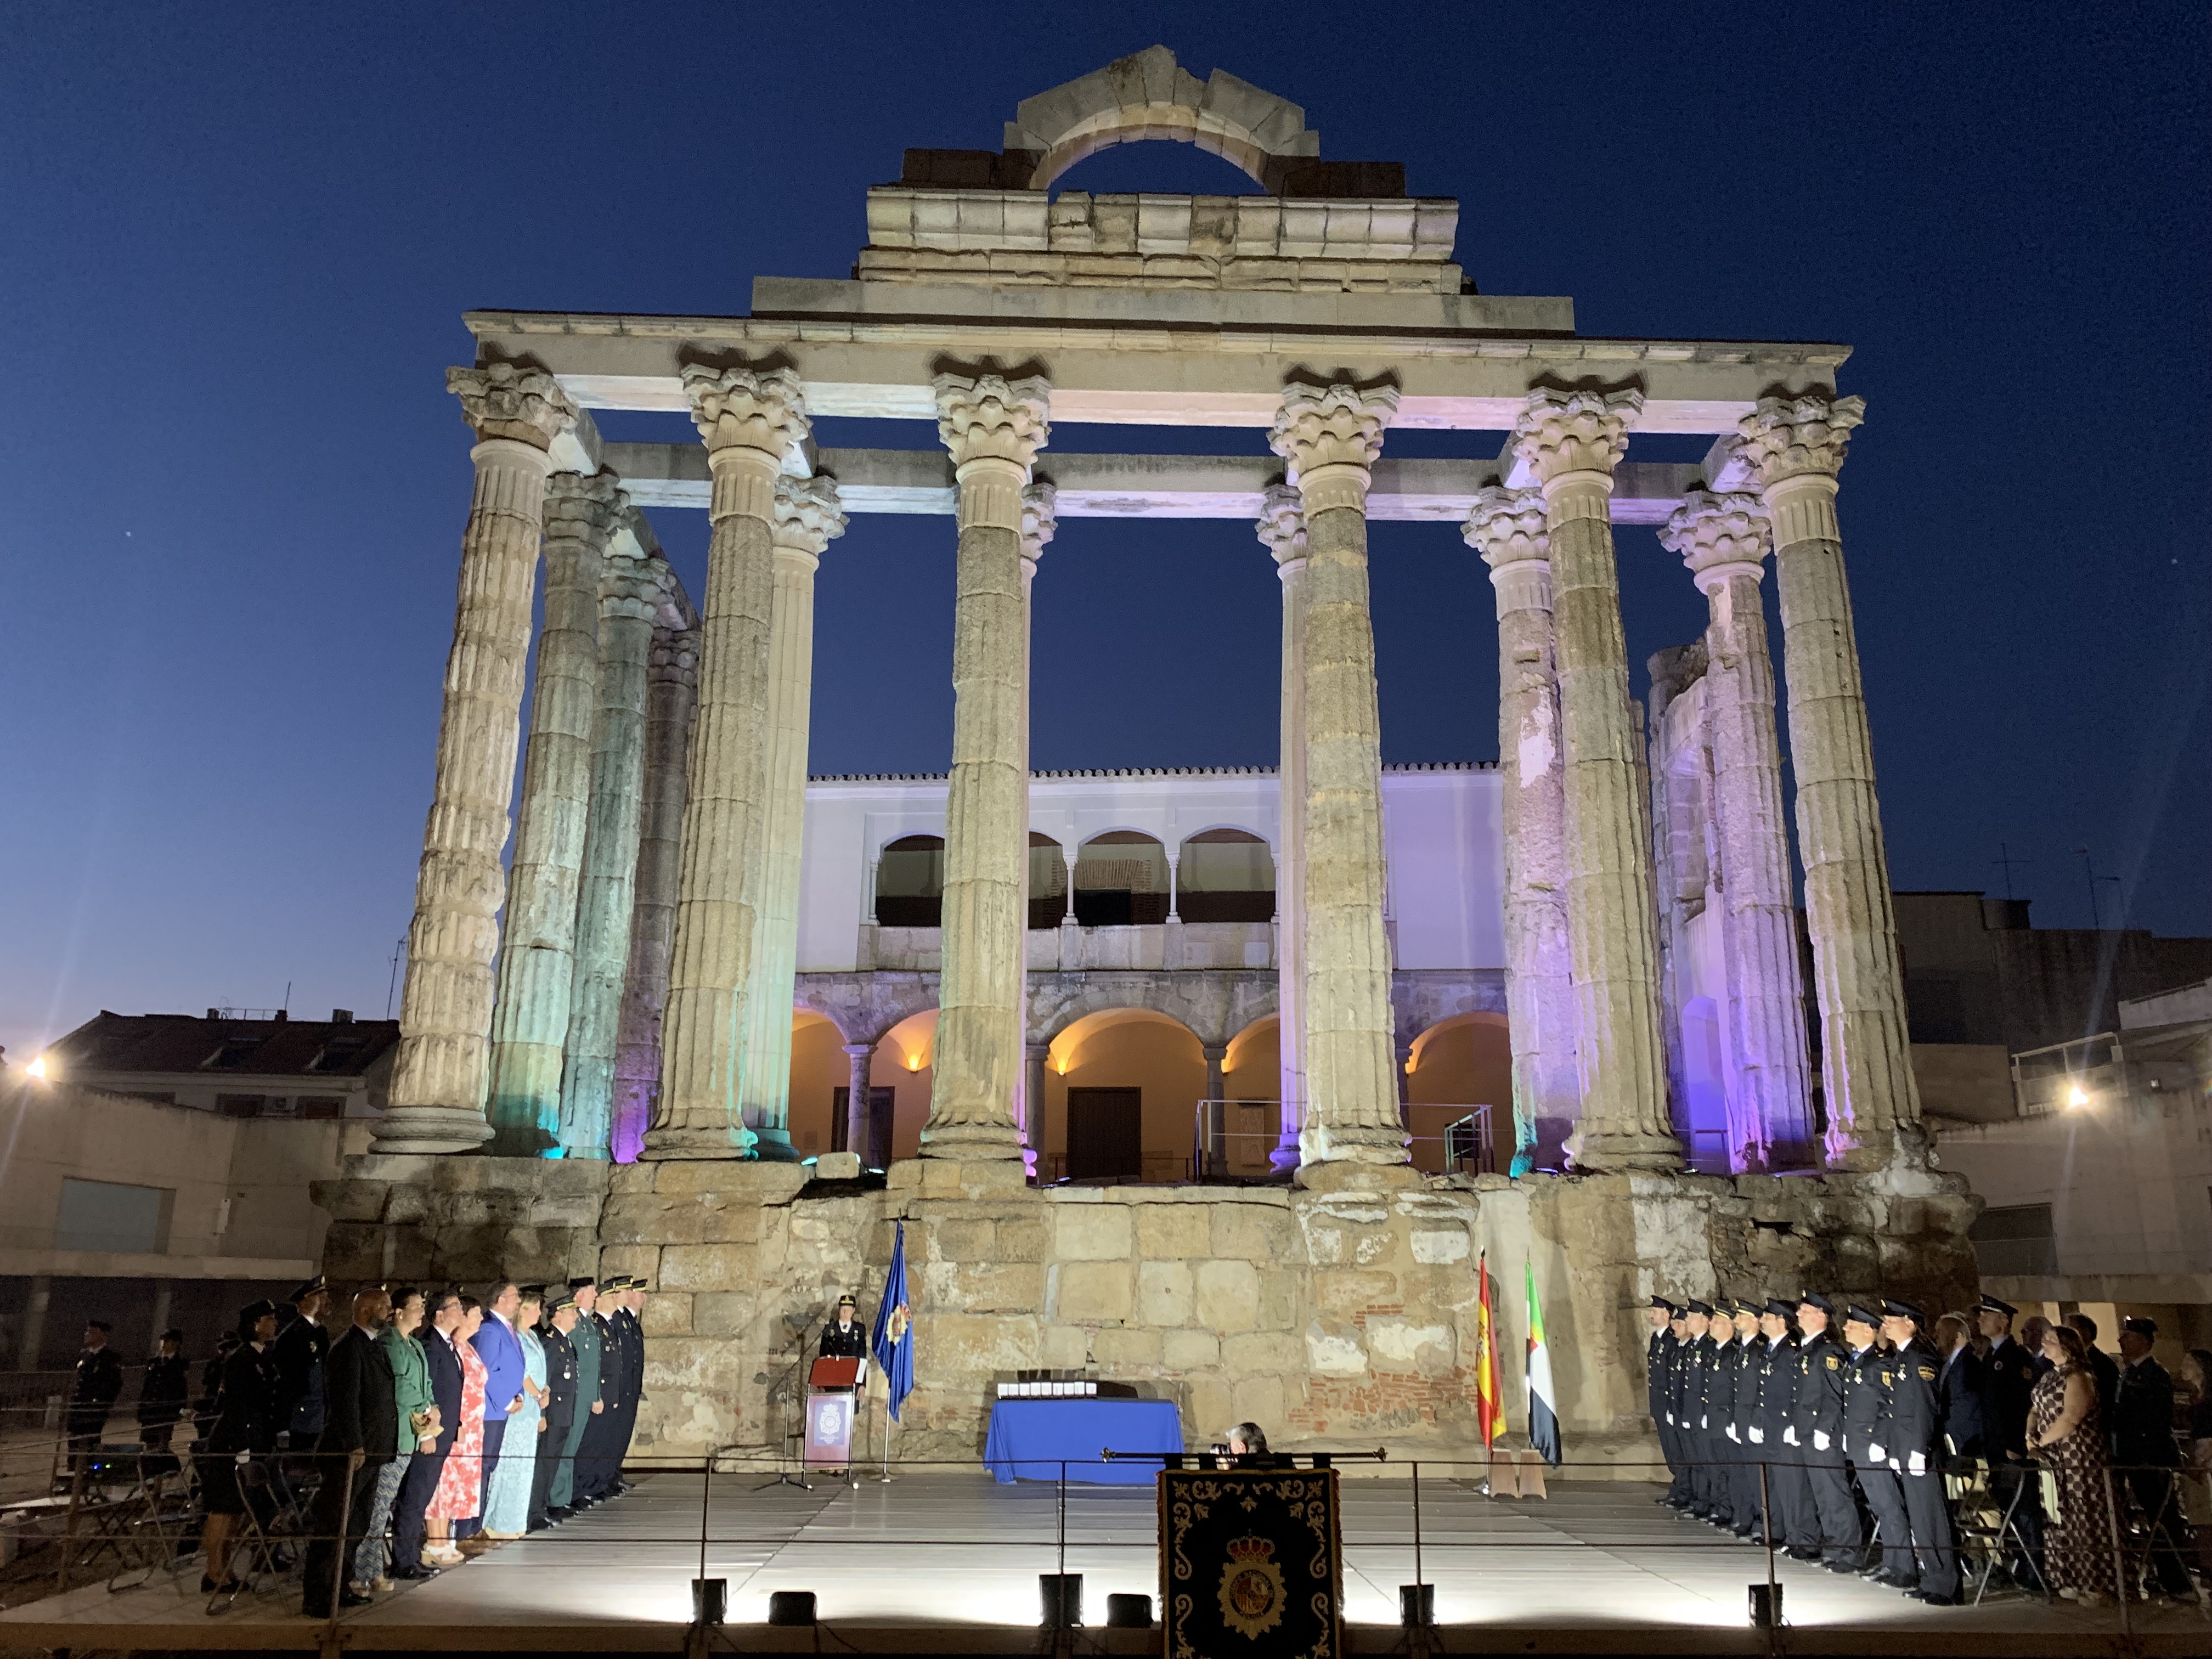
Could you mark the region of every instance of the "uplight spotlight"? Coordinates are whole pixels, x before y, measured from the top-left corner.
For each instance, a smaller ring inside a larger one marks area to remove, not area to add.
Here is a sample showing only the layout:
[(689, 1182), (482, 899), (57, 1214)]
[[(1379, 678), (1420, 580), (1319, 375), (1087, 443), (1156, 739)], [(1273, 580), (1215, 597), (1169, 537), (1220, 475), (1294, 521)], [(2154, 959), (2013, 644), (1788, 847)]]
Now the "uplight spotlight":
[(2086, 1091), (2076, 1084), (2069, 1089), (2067, 1102), (2069, 1109), (2081, 1109), (2089, 1104), (2089, 1097)]
[(46, 1057), (42, 1054), (31, 1061), (27, 1068), (28, 1076), (43, 1081), (48, 1079), (50, 1075), (49, 1066)]

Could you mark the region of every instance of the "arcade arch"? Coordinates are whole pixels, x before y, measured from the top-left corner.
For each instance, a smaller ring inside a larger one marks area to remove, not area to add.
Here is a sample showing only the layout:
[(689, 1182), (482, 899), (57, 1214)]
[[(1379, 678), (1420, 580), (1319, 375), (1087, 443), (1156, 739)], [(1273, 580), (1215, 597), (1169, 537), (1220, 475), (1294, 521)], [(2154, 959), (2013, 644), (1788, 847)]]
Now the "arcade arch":
[(1150, 1008), (1115, 1007), (1087, 1013), (1061, 1028), (1048, 1046), (1043, 1107), (1036, 1142), (1038, 1178), (1048, 1183), (1063, 1180), (1169, 1182), (1188, 1178), (1196, 1108), (1207, 1091), (1207, 1060), (1199, 1036), (1181, 1022)]
[(1510, 1047), (1505, 1014), (1475, 1011), (1438, 1021), (1422, 1030), (1411, 1046), (1402, 1084), (1406, 1117), (1415, 1166), (1436, 1173), (1447, 1169), (1447, 1130), (1477, 1106), (1489, 1106), (1488, 1168), (1501, 1172), (1510, 1168), (1514, 1151)]

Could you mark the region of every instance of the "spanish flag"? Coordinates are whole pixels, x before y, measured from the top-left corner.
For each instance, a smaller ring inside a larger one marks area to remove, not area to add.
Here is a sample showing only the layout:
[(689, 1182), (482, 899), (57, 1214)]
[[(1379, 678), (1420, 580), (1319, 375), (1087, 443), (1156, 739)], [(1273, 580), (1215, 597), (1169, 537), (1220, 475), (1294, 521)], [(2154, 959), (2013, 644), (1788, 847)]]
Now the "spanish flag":
[(1481, 1435), (1486, 1450), (1507, 1431), (1508, 1423), (1503, 1402), (1495, 1341), (1490, 1278), (1486, 1272), (1486, 1249), (1479, 1259), (1478, 1345), (1475, 1382)]
[(1533, 1272), (1533, 1262), (1526, 1263), (1526, 1291), (1528, 1310), (1528, 1340), (1527, 1371), (1528, 1432), (1532, 1446), (1554, 1468), (1560, 1464), (1562, 1455), (1559, 1427), (1556, 1413), (1552, 1375)]

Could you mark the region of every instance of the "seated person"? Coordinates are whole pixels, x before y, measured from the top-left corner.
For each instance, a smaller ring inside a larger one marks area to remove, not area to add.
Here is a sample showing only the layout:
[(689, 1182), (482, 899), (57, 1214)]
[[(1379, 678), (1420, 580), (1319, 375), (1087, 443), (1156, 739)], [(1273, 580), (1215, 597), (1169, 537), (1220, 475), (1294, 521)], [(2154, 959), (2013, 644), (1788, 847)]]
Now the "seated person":
[(1216, 1455), (1216, 1466), (1222, 1468), (1274, 1469), (1291, 1468), (1290, 1456), (1271, 1453), (1264, 1431), (1254, 1423), (1246, 1420), (1224, 1431), (1225, 1455)]

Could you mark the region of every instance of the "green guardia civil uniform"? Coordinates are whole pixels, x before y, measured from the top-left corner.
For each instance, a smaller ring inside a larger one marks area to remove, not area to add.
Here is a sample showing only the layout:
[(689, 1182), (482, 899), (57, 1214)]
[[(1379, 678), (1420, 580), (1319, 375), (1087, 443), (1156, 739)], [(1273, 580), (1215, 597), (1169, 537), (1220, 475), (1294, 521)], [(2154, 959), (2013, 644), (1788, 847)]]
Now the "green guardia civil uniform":
[(592, 1404), (600, 1399), (601, 1336), (598, 1321), (587, 1316), (580, 1318), (569, 1336), (576, 1358), (575, 1414), (568, 1432), (549, 1496), (550, 1507), (566, 1508), (574, 1499), (574, 1459), (587, 1427), (592, 1420)]

